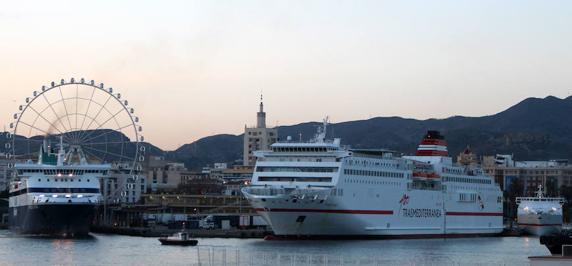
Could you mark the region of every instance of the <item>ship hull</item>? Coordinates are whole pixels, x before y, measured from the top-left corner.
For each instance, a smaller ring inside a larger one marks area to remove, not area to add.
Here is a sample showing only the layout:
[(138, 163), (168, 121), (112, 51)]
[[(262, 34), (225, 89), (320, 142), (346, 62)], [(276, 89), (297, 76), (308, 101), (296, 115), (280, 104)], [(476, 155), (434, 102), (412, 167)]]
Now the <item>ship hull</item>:
[[(301, 212), (274, 213), (263, 211), (257, 212), (270, 224), (274, 234), (278, 236), (301, 238), (316, 238), (320, 239), (337, 238), (389, 238), (436, 238), (449, 236), (454, 237), (487, 236), (499, 235), (502, 231), (501, 227), (492, 228), (488, 227), (458, 228), (463, 225), (463, 221), (472, 222), (475, 218), (458, 219), (457, 225), (452, 224), (447, 229), (443, 226), (433, 226), (421, 224), (414, 226), (409, 226), (405, 224), (401, 224), (395, 217), (382, 218), (367, 214), (362, 215), (356, 214), (332, 214)], [(304, 217), (304, 222), (296, 222), (300, 217)], [(393, 225), (386, 227), (388, 223)]]
[(15, 232), (22, 234), (41, 235), (47, 235), (63, 237), (79, 237), (88, 235), (91, 223), (93, 219), (96, 207), (92, 204), (76, 204), (72, 205), (54, 204), (52, 205), (45, 205), (27, 206), (11, 207), (9, 211), (10, 215), (9, 219), (10, 229)]
[(378, 203), (375, 209), (367, 208), (368, 203), (358, 203), (350, 205), (345, 201), (331, 197), (323, 201), (310, 198), (299, 199), (295, 202), (288, 200), (288, 196), (275, 196), (263, 199), (249, 194), (245, 194), (254, 208), (268, 223), (276, 236), (287, 238), (431, 238), (449, 236), (453, 237), (486, 236), (498, 235), (503, 232), (502, 217), (502, 210), (483, 209), (475, 209), (471, 211), (454, 211), (454, 205), (446, 210), (442, 208), (443, 203), (427, 200), (431, 198), (441, 200), (439, 196), (443, 193), (420, 192), (411, 194), (411, 201), (405, 206), (398, 203), (398, 193), (393, 205), (387, 201)]
[(518, 220), (519, 228), (529, 234), (533, 235), (542, 236), (556, 234), (561, 232), (562, 228), (562, 215), (558, 214), (539, 214), (541, 215), (533, 214), (518, 214)]

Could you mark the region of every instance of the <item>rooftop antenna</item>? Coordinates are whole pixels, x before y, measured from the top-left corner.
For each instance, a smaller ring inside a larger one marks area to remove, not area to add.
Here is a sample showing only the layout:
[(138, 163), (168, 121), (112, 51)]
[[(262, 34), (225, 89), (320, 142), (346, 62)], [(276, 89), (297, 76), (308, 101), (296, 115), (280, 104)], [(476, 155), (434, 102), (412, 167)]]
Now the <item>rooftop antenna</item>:
[(539, 185), (536, 194), (538, 198), (542, 198), (544, 193), (542, 185)]
[(321, 127), (319, 126), (315, 135), (313, 139), (313, 141), (318, 142), (324, 142), (326, 138), (327, 127), (329, 122), (329, 118), (327, 115), (324, 120), (323, 118), (322, 126)]

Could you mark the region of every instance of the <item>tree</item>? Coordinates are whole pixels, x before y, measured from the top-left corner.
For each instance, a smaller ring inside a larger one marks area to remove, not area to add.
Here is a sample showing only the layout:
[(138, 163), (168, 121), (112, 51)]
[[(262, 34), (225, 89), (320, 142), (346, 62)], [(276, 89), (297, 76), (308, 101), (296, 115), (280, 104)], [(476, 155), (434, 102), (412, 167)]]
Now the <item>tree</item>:
[(560, 189), (560, 196), (564, 198), (566, 201), (564, 205), (563, 206), (563, 210), (564, 221), (567, 222), (572, 216), (572, 187), (566, 186), (561, 186)]
[(524, 186), (523, 181), (519, 178), (513, 178), (508, 188), (504, 194), (505, 199), (504, 214), (506, 217), (515, 218), (516, 216), (517, 205), (516, 204), (516, 197), (520, 197), (523, 196), (524, 190)]

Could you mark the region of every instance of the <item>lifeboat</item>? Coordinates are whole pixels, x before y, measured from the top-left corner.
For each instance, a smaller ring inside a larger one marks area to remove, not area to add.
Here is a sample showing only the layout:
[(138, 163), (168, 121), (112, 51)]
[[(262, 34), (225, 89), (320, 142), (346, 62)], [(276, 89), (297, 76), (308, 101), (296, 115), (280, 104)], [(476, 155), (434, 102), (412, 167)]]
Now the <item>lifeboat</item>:
[(413, 172), (412, 176), (415, 177), (420, 178), (424, 178), (437, 179), (441, 177), (436, 173), (432, 172)]

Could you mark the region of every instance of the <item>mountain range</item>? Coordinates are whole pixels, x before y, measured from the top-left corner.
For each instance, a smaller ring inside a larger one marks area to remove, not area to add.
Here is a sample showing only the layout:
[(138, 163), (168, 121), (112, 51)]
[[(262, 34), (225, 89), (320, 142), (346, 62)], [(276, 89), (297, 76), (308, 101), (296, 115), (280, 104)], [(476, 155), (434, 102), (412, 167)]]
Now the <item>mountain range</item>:
[[(448, 142), (449, 153), (454, 157), (468, 146), (478, 155), (513, 154), (517, 160), (572, 159), (572, 97), (562, 99), (551, 96), (544, 98), (528, 98), (505, 110), (493, 115), (478, 117), (455, 116), (443, 119), (432, 119), (420, 120), (397, 117), (379, 117), (368, 119), (330, 124), (328, 128), (328, 138), (342, 138), (342, 145), (348, 145), (354, 148), (386, 148), (406, 154), (413, 154), (427, 130), (440, 130)], [(147, 154), (162, 155), (173, 161), (184, 162), (188, 169), (199, 169), (204, 166), (218, 162), (233, 163), (242, 158), (243, 135), (220, 134), (202, 138), (194, 142), (184, 145), (173, 151), (164, 151), (146, 142)], [(278, 127), (279, 139), (284, 140), (289, 136), (295, 139), (307, 140), (313, 137), (320, 122), (307, 122), (302, 124)], [(117, 132), (115, 138), (124, 139), (123, 135)], [(0, 138), (0, 145), (4, 146), (5, 138)]]
[[(455, 156), (469, 146), (477, 155), (513, 154), (517, 160), (529, 160), (572, 159), (572, 97), (562, 99), (552, 96), (544, 98), (528, 98), (505, 110), (493, 115), (478, 117), (455, 116), (443, 119), (432, 119), (420, 120), (397, 117), (378, 117), (365, 120), (351, 121), (331, 124), (328, 128), (328, 138), (341, 138), (344, 145), (349, 145), (354, 148), (386, 148), (406, 154), (413, 154), (427, 130), (439, 130), (446, 138), (450, 155)], [(242, 157), (242, 135), (223, 134), (206, 137), (167, 153), (169, 158), (184, 162), (187, 167), (194, 169), (216, 162), (232, 162)], [(284, 141), (288, 135), (297, 140), (301, 134), (303, 140), (311, 139), (321, 123), (315, 122), (308, 122), (295, 125), (278, 127), (279, 138)]]

